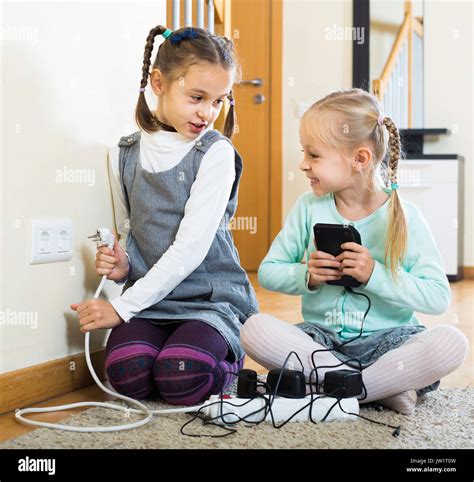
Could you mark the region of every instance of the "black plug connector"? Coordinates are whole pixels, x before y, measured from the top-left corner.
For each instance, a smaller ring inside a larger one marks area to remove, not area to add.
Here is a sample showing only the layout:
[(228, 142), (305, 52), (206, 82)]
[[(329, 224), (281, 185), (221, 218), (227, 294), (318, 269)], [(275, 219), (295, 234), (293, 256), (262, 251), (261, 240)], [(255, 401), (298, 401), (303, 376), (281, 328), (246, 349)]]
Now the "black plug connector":
[(324, 392), (329, 395), (330, 394), (336, 398), (350, 398), (355, 397), (361, 394), (363, 390), (362, 375), (360, 371), (344, 370), (336, 370), (332, 371), (326, 372), (324, 380)]
[(268, 374), (267, 379), (267, 383), (272, 391), (274, 393), (278, 396), (293, 398), (304, 398), (306, 395), (306, 384), (303, 372), (295, 370), (283, 369), (273, 369)]
[(256, 371), (248, 369), (241, 369), (238, 374), (237, 391), (237, 396), (240, 398), (253, 398), (257, 396), (257, 381), (258, 379)]

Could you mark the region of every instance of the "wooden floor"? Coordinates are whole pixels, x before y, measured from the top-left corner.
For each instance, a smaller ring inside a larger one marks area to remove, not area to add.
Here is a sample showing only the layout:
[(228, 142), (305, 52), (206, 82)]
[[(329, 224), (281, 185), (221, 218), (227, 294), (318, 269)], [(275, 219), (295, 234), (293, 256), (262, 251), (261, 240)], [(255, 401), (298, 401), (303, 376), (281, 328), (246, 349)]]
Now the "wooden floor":
[[(472, 344), (473, 340), (473, 328), (472, 324), (474, 315), (474, 280), (466, 280), (450, 284), (453, 293), (451, 306), (447, 312), (440, 316), (419, 315), (420, 320), (429, 328), (439, 324), (452, 323), (465, 333), (469, 340), (470, 344), (469, 354), (463, 365), (455, 372), (444, 378), (441, 383), (441, 387), (473, 387), (473, 378), (474, 368)], [(292, 323), (303, 322), (300, 311), (300, 296), (290, 296), (266, 291), (259, 287), (256, 274), (251, 273), (250, 278), (256, 290), (261, 312), (268, 313)], [(34, 407), (41, 407), (61, 405), (82, 401), (105, 401), (114, 399), (100, 390), (95, 384), (86, 388), (34, 405)], [(0, 416), (0, 442), (36, 429), (16, 422), (13, 411)], [(56, 423), (69, 416), (78, 413), (84, 409), (75, 409), (61, 412), (41, 414), (34, 414), (34, 420)], [(266, 370), (248, 357), (244, 367), (254, 369), (263, 374)]]

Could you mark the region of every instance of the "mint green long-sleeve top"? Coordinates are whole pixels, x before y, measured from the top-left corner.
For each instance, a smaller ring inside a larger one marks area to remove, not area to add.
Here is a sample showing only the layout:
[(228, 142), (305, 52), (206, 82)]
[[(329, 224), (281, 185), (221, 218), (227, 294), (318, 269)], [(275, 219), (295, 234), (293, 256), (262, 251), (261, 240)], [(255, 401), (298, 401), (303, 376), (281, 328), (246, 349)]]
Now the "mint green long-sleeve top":
[(369, 304), (364, 297), (346, 292), (342, 286), (335, 286), (324, 283), (313, 289), (308, 289), (307, 264), (310, 253), (315, 251), (313, 229), (314, 223), (352, 224), (360, 232), (362, 245), (368, 249), (375, 263), (371, 276), (366, 284), (353, 289), (368, 296), (371, 301), (371, 308), (363, 323), (363, 337), (378, 330), (405, 325), (416, 325), (421, 324), (414, 311), (437, 315), (446, 311), (450, 302), (451, 294), (442, 259), (428, 224), (419, 209), (409, 201), (401, 200), (408, 226), (408, 244), (405, 258), (398, 270), (400, 280), (396, 284), (389, 269), (384, 264), (384, 254), (387, 229), (389, 200), (365, 218), (355, 221), (346, 220), (337, 210), (333, 193), (317, 197), (311, 191), (301, 195), (288, 215), (283, 228), (273, 242), (268, 253), (259, 267), (258, 278), (262, 288), (292, 295), (302, 295), (302, 314), (305, 321), (326, 326), (337, 332), (345, 340), (353, 338), (359, 334), (363, 316)]

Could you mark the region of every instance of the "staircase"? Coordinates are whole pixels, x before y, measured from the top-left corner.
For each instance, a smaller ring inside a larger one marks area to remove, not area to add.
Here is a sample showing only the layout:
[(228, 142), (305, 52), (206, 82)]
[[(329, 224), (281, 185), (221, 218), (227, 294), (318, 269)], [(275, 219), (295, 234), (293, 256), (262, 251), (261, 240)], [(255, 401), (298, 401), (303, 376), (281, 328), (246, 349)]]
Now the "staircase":
[(378, 97), (386, 114), (391, 117), (399, 128), (424, 127), (424, 121), (423, 35), (423, 17), (414, 17), (412, 1), (406, 1), (404, 7), (404, 19), (398, 31), (390, 53), (379, 79), (375, 79), (372, 84), (372, 91)]

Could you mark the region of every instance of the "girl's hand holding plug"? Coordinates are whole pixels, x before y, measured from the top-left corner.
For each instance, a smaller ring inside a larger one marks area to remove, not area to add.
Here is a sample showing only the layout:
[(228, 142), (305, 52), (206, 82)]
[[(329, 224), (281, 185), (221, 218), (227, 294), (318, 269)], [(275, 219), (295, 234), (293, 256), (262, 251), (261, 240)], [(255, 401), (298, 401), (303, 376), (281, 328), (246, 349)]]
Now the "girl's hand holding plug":
[(80, 331), (83, 333), (97, 329), (104, 329), (113, 328), (121, 324), (123, 320), (118, 314), (110, 303), (101, 299), (91, 299), (78, 304), (71, 304), (70, 307), (79, 314)]
[[(84, 333), (96, 329), (106, 329), (115, 327), (124, 322), (110, 303), (104, 300), (98, 299), (91, 299), (78, 304), (71, 304), (70, 307), (79, 314), (79, 322), (81, 326), (80, 331)], [(108, 280), (119, 281), (128, 276), (129, 270), (129, 262), (126, 254), (117, 241), (117, 237), (114, 232), (115, 240), (113, 250), (106, 246), (97, 247), (96, 262), (96, 271), (99, 276), (106, 275)]]
[(362, 284), (366, 284), (369, 280), (372, 274), (375, 264), (375, 263), (368, 250), (363, 246), (353, 242), (348, 242), (341, 245), (341, 248), (345, 250), (335, 258), (341, 265), (341, 273), (344, 275), (350, 275)]
[(115, 281), (120, 281), (128, 276), (129, 270), (129, 263), (128, 258), (124, 250), (123, 251), (115, 236), (115, 240), (113, 250), (106, 246), (98, 247), (96, 257), (96, 271), (98, 275), (107, 275), (107, 279)]

